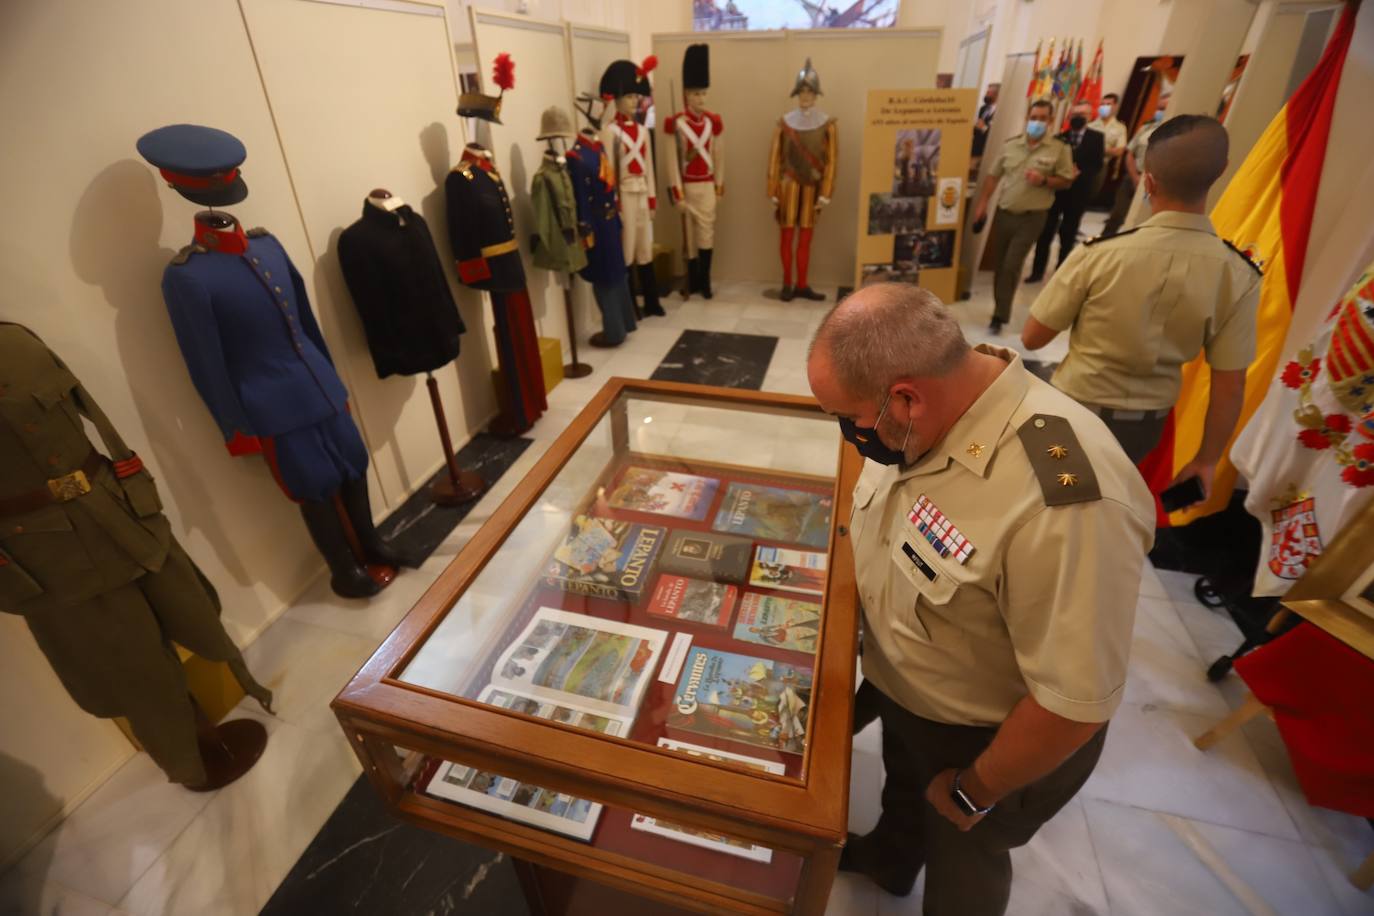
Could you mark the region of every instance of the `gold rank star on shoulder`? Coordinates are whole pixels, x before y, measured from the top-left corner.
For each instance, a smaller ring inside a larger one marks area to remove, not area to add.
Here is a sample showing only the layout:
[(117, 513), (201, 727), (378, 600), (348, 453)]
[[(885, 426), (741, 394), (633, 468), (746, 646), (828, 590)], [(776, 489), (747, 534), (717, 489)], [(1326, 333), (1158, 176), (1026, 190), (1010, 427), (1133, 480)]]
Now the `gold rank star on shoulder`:
[(967, 454), (976, 459), (980, 458), (986, 447), (982, 444), (974, 442), (968, 445), (966, 449)]
[(1075, 474), (1065, 472), (1057, 475), (1057, 479), (1060, 485), (1064, 487), (1071, 487), (1077, 485), (1078, 479)]
[(1062, 460), (1068, 456), (1068, 449), (1061, 445), (1056, 444), (1049, 447), (1046, 451), (1049, 456), (1057, 460)]

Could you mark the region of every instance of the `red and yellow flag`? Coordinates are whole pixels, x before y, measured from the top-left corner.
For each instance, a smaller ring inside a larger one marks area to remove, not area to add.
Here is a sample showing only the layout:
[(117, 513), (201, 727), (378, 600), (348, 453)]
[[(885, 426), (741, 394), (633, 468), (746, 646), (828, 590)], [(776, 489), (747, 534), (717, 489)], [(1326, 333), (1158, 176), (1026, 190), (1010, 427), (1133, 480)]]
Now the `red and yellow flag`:
[[(1210, 216), (1217, 233), (1247, 253), (1264, 271), (1258, 308), (1256, 355), (1247, 372), (1244, 405), (1237, 431), (1244, 427), (1266, 395), (1283, 345), (1299, 290), (1337, 90), (1353, 31), (1358, 4), (1349, 3), (1317, 66), (1271, 122), (1228, 185)], [(1202, 354), (1184, 367), (1182, 388), (1159, 445), (1140, 465), (1153, 491), (1160, 492), (1196, 453), (1201, 442), (1210, 388), (1210, 371)], [(1201, 505), (1160, 518), (1160, 525), (1182, 525), (1227, 507), (1238, 475), (1229, 458), (1230, 442), (1217, 468), (1211, 497)]]

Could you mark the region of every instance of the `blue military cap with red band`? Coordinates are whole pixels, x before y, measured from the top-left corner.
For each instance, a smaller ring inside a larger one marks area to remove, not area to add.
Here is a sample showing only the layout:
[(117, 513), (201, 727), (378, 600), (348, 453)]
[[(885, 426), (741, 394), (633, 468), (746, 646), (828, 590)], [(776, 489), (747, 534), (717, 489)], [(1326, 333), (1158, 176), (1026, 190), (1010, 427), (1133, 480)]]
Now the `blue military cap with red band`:
[(211, 207), (235, 204), (247, 198), (247, 187), (238, 169), (246, 157), (246, 150), (242, 142), (227, 132), (210, 127), (188, 124), (174, 124), (145, 133), (137, 142), (138, 153), (157, 169), (173, 189), (192, 202)]

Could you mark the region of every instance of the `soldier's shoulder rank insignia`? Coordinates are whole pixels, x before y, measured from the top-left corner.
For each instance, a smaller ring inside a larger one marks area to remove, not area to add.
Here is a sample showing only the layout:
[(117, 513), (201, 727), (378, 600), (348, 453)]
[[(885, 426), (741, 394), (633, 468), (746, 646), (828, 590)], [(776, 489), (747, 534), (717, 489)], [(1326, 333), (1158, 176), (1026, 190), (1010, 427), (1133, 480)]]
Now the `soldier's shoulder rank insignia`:
[(188, 262), (193, 254), (199, 254), (208, 253), (209, 249), (201, 244), (195, 243), (182, 247), (171, 260), (171, 264), (180, 266)]
[(1083, 242), (1084, 246), (1089, 247), (1133, 234), (1138, 231), (1138, 227), (1132, 229), (1120, 231), (1110, 236), (1100, 236), (1087, 240)]
[(1263, 269), (1249, 253), (1232, 243), (1230, 240), (1222, 239), (1224, 245), (1241, 258), (1258, 275), (1263, 276)]
[(1101, 499), (1100, 488), (1091, 464), (1067, 420), (1061, 417), (1045, 414), (1035, 414), (1018, 428), (1017, 433), (1040, 486), (1047, 506), (1067, 505)]

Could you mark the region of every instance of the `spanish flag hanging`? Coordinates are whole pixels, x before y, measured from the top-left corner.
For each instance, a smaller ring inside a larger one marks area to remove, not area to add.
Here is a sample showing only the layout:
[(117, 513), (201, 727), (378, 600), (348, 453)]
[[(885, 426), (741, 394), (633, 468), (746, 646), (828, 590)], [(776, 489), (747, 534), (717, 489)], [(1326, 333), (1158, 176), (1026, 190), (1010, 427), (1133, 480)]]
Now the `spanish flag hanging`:
[[(1280, 354), (1298, 295), (1336, 95), (1359, 4), (1347, 2), (1340, 21), (1316, 67), (1270, 123), (1227, 186), (1210, 217), (1217, 232), (1260, 265), (1264, 273), (1257, 315), (1256, 355), (1247, 372), (1244, 403), (1237, 431), (1244, 427), (1266, 395)], [(1153, 492), (1159, 493), (1196, 454), (1202, 438), (1210, 390), (1210, 371), (1202, 354), (1184, 367), (1181, 391), (1158, 447), (1139, 465)], [(1229, 458), (1230, 442), (1217, 467), (1212, 491), (1205, 503), (1167, 516), (1160, 510), (1158, 524), (1179, 526), (1227, 508), (1238, 475)]]

